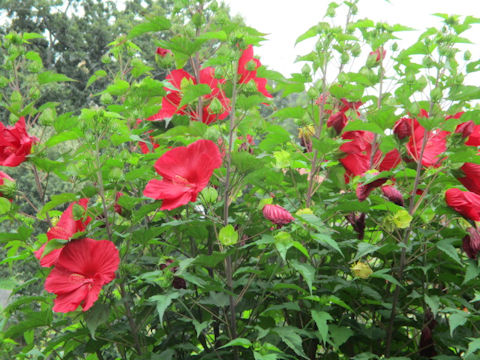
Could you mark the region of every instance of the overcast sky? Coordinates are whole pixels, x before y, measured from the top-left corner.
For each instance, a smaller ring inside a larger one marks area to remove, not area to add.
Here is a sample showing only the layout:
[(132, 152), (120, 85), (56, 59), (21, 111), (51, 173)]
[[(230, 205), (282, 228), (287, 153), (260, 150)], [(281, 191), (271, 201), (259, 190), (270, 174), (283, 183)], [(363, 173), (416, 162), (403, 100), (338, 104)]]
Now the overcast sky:
[[(240, 14), (245, 18), (247, 25), (267, 34), (267, 41), (263, 42), (262, 46), (255, 49), (255, 54), (259, 55), (263, 64), (267, 65), (270, 69), (279, 71), (285, 75), (299, 71), (302, 65), (294, 63), (296, 56), (305, 54), (313, 50), (313, 43), (306, 41), (295, 46), (295, 41), (298, 36), (322, 20), (330, 0), (222, 0), (230, 6), (232, 15)], [(441, 13), (476, 16), (480, 18), (480, 0), (389, 0), (361, 0), (359, 4), (359, 12), (356, 18), (367, 18), (392, 24), (401, 24), (420, 30), (416, 32), (406, 32), (396, 33), (405, 40), (399, 44), (401, 49), (414, 43), (421, 31), (433, 26), (439, 26), (442, 19), (431, 15), (435, 13)], [(470, 51), (475, 55), (480, 55), (478, 43), (480, 43), (480, 24), (474, 25), (473, 29), (463, 35), (476, 42)], [(344, 23), (345, 18), (338, 18), (337, 23)]]

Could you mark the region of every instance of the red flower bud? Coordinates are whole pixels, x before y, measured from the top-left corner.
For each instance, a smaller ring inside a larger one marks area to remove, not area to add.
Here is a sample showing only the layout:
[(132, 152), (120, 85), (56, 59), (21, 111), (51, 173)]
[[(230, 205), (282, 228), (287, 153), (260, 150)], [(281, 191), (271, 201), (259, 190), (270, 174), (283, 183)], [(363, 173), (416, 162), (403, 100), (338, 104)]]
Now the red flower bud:
[(284, 225), (289, 223), (294, 220), (294, 219), (291, 214), (287, 210), (282, 207), (278, 205), (277, 205), (268, 204), (264, 206), (262, 211), (265, 218), (278, 225)]
[(164, 57), (169, 54), (172, 53), (171, 50), (162, 48), (161, 47), (157, 47), (156, 52), (156, 54), (162, 57)]

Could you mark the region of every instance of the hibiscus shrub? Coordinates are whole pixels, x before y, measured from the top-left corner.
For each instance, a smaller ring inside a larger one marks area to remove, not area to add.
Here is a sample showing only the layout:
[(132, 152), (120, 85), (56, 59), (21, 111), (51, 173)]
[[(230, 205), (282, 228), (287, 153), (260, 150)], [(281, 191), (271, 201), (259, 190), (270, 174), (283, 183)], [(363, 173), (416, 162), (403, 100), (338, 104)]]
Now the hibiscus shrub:
[[(347, 20), (343, 28), (322, 20), (296, 39), (314, 41), (313, 51), (297, 59), (305, 63), (301, 71), (288, 78), (262, 66), (254, 51), (265, 35), (231, 18), (216, 2), (203, 0), (178, 6), (171, 18), (149, 17), (113, 42), (104, 58), (119, 65), (118, 73), (96, 70), (85, 87), (101, 78), (110, 81), (102, 93), (91, 93), (92, 106), (70, 113), (58, 113), (59, 103), (38, 103), (39, 94), (72, 79), (43, 67), (41, 58), (29, 46), (42, 34), (5, 34), (2, 45), (1, 105), (11, 113), (0, 129), (0, 201), (3, 287), (11, 291), (0, 325), (0, 356), (9, 359), (401, 359), (476, 359), (480, 354), (478, 287), (480, 239), (480, 162), (477, 154), (480, 143), (480, 89), (466, 82), (480, 67), (465, 47), (464, 33), (480, 18), (441, 15), (441, 29), (428, 28), (412, 46), (400, 50), (396, 40), (407, 27), (357, 19), (357, 1), (330, 4), (325, 18), (335, 18), (337, 10), (345, 11)], [(156, 64), (169, 74), (164, 78), (153, 78), (134, 40), (141, 36), (157, 44)], [(34, 178), (34, 186), (17, 186), (10, 171)]]

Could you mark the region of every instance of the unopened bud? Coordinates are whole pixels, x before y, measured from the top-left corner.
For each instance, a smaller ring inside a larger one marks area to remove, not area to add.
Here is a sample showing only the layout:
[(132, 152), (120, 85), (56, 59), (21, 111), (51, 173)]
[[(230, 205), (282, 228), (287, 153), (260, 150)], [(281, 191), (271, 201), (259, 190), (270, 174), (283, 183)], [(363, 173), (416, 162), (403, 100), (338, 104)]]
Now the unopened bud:
[(367, 263), (361, 262), (359, 261), (350, 268), (355, 276), (363, 279), (367, 279), (373, 272), (369, 265)]
[(212, 114), (220, 114), (224, 112), (224, 110), (223, 106), (218, 98), (214, 97), (208, 107), (209, 112)]

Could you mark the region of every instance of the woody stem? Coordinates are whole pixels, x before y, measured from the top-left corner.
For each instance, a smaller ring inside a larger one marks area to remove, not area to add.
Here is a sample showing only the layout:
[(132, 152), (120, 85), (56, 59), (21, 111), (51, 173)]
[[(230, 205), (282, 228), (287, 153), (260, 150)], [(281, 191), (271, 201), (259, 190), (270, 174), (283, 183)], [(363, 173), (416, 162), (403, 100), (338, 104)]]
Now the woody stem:
[[(233, 84), (232, 101), (231, 111), (229, 120), (229, 132), (228, 149), (226, 153), (226, 172), (224, 198), (223, 221), (224, 226), (228, 225), (229, 210), (230, 186), (232, 169), (231, 168), (231, 155), (233, 147), (233, 142), (235, 137), (236, 119), (235, 112), (237, 92), (237, 79), (238, 63), (237, 66), (234, 70)], [(236, 313), (236, 307), (233, 295), (233, 278), (232, 276), (233, 272), (232, 259), (229, 254), (225, 260), (225, 269), (227, 285), (231, 293), (229, 296), (230, 314), (230, 324), (232, 337), (233, 339), (237, 337)], [(236, 349), (234, 352), (234, 359), (238, 360), (238, 353)]]

